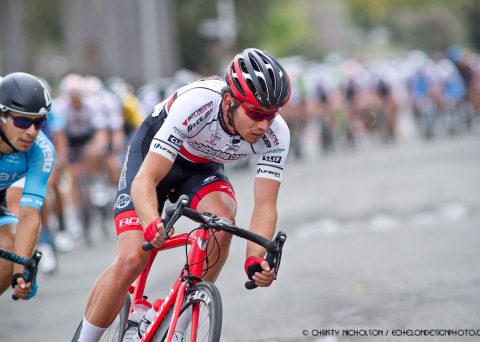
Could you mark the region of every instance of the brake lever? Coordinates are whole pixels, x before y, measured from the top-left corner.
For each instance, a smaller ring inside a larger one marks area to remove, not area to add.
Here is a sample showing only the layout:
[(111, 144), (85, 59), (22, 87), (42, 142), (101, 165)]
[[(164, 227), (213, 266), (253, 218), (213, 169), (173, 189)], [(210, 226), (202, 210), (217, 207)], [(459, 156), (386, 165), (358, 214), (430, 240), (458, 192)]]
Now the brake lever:
[(283, 246), (286, 240), (287, 236), (285, 232), (281, 231), (279, 231), (276, 238), (275, 239), (275, 244), (276, 256), (274, 262), (274, 279), (276, 279), (278, 274), (281, 262), (282, 254), (283, 250)]
[[(26, 260), (25, 264), (24, 265), (24, 271), (22, 276), (26, 283), (27, 283), (31, 282), (33, 287), (36, 280), (38, 268), (39, 263), (42, 256), (42, 252), (40, 250), (36, 249), (35, 249), (33, 254), (31, 258)], [(13, 294), (12, 295), (12, 299), (14, 300), (18, 300), (20, 298)]]
[(166, 223), (165, 229), (163, 235), (163, 239), (166, 240), (169, 238), (169, 233), (173, 226), (176, 222), (182, 215), (186, 206), (187, 206), (188, 202), (188, 197), (187, 195), (183, 195), (181, 196), (180, 196), (175, 205), (176, 208), (172, 216), (170, 217)]
[[(283, 231), (279, 231), (276, 236), (274, 240), (274, 247), (275, 253), (268, 252), (265, 258), (271, 268), (275, 268), (274, 269), (273, 279), (276, 280), (280, 265), (281, 261), (283, 246), (286, 240), (287, 236)], [(257, 286), (253, 280), (251, 279), (245, 283), (245, 287), (249, 290), (257, 288)], [(252, 270), (253, 274), (256, 272), (262, 272), (261, 265), (257, 264), (253, 266)]]

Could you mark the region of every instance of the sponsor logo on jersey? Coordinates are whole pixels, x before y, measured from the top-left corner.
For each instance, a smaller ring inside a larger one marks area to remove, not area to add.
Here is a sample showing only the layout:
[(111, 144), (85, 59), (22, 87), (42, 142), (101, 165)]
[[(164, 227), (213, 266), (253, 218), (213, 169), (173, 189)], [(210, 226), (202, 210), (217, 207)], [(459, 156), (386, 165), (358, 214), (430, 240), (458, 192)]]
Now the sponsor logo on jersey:
[(121, 228), (125, 226), (129, 226), (133, 225), (138, 226), (136, 225), (141, 225), (140, 219), (137, 217), (128, 217), (121, 219), (119, 222), (119, 227)]
[(216, 133), (213, 133), (210, 138), (210, 140), (205, 141), (207, 142), (211, 145), (216, 145), (216, 142), (220, 140), (221, 140), (221, 136)]
[(231, 193), (232, 194), (234, 194), (233, 190), (228, 186), (224, 185), (220, 185), (219, 188)]
[(131, 202), (131, 198), (130, 195), (126, 194), (120, 194), (117, 199), (115, 203), (115, 207), (119, 209), (123, 209)]
[(198, 118), (197, 119), (196, 121), (189, 124), (188, 125), (188, 132), (192, 131), (192, 130), (207, 118), (213, 111), (213, 109), (210, 109), (205, 115)]
[(126, 188), (126, 176), (127, 166), (129, 155), (130, 146), (129, 145), (126, 154), (126, 156), (124, 162), (119, 179), (119, 183), (118, 190), (120, 191)]
[(52, 146), (48, 143), (47, 138), (44, 136), (38, 136), (36, 142), (38, 144), (42, 151), (42, 153), (44, 157), (44, 161), (42, 169), (43, 172), (51, 172), (52, 169), (54, 164), (54, 154)]
[(11, 153), (13, 154), (5, 155), (2, 160), (2, 161), (9, 162), (7, 163), (14, 164), (18, 164), (20, 161), (20, 156), (16, 153)]
[(210, 176), (203, 180), (202, 185), (205, 185), (213, 182), (219, 179), (218, 178), (216, 175), (212, 175), (214, 176)]
[(202, 114), (208, 108), (213, 106), (213, 101), (210, 101), (210, 102), (202, 106), (195, 111), (191, 114), (188, 116), (187, 121), (189, 122), (194, 118)]
[(16, 180), (20, 178), (25, 174), (23, 173), (12, 173), (12, 174), (5, 172), (1, 172), (0, 175), (0, 181), (12, 181)]
[(264, 153), (267, 154), (271, 154), (280, 153), (285, 151), (285, 148), (277, 148), (272, 150), (268, 150)]
[(193, 142), (188, 142), (189, 144), (192, 148), (209, 156), (213, 156), (224, 160), (237, 160), (243, 158), (247, 156), (246, 154), (233, 154), (229, 153), (219, 150), (214, 149), (210, 146), (205, 145), (201, 143)]
[(280, 156), (264, 156), (263, 155), (262, 160), (274, 163), (281, 163), (282, 157)]
[(273, 146), (277, 146), (279, 145), (279, 141), (272, 129), (268, 129), (268, 131), (266, 133), (268, 136), (270, 140), (273, 144)]
[(176, 135), (177, 135), (183, 139), (187, 138), (186, 137), (186, 133), (182, 130), (174, 126), (173, 129)]
[(256, 173), (262, 175), (271, 175), (275, 177), (280, 178), (281, 175), (280, 172), (278, 172), (270, 170), (266, 170), (259, 168), (258, 167)]
[(153, 146), (153, 150), (155, 150), (162, 154), (162, 152), (166, 152), (168, 154), (174, 159), (176, 158), (176, 153), (170, 149), (164, 146), (160, 143), (155, 143)]
[(179, 139), (172, 135), (170, 135), (167, 140), (177, 146), (180, 147), (183, 145), (183, 142)]
[(238, 152), (237, 151), (239, 150), (240, 146), (241, 145), (237, 145), (242, 141), (240, 139), (236, 138), (232, 138), (228, 144), (227, 143), (227, 147), (226, 151)]
[(263, 134), (262, 138), (266, 146), (269, 148), (271, 147), (271, 144), (268, 138), (264, 135)]

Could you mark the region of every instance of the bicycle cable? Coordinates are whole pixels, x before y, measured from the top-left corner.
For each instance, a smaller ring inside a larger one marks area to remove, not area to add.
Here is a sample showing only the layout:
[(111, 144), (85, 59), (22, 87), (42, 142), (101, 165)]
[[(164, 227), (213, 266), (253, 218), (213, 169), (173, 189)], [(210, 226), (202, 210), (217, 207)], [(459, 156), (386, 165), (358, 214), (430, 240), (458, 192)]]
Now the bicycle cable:
[[(185, 244), (185, 254), (187, 262), (186, 263), (184, 269), (188, 271), (190, 267), (199, 263), (203, 263), (206, 262), (207, 266), (202, 270), (202, 274), (201, 277), (204, 277), (209, 270), (215, 266), (218, 262), (220, 258), (220, 253), (217, 254), (217, 257), (214, 262), (210, 266), (209, 258), (210, 256), (213, 252), (215, 248), (212, 248), (208, 253), (208, 248), (207, 250), (207, 254), (204, 259), (191, 264), (188, 263), (188, 244)], [(215, 245), (220, 251), (220, 245), (216, 236), (215, 235), (216, 231), (214, 231), (210, 228), (211, 233), (209, 238), (206, 243), (207, 249), (211, 239), (213, 239)], [(191, 234), (196, 231), (203, 228), (199, 227), (190, 231), (187, 237), (187, 240), (189, 240)]]

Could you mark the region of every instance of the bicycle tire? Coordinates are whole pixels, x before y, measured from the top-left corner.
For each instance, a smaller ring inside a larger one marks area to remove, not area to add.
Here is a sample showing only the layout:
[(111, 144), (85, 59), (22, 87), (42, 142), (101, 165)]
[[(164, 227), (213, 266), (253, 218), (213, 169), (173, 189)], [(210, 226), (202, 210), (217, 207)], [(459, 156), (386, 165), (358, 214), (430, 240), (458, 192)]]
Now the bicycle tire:
[[(216, 342), (220, 341), (222, 321), (222, 305), (220, 292), (216, 286), (210, 282), (201, 282), (193, 286), (185, 298), (181, 309), (179, 318), (189, 308), (196, 304), (200, 304), (200, 310), (199, 325), (197, 333), (197, 341)], [(167, 315), (160, 324), (153, 339), (154, 342), (161, 342), (165, 341), (173, 311), (173, 306)], [(190, 324), (185, 332), (185, 341), (190, 341)], [(207, 326), (205, 321), (203, 321), (208, 319)]]
[[(126, 329), (127, 325), (127, 321), (130, 309), (131, 303), (130, 295), (128, 293), (126, 296), (124, 305), (112, 324), (106, 329), (99, 341), (106, 342), (122, 342)], [(78, 341), (82, 327), (83, 319), (79, 325), (72, 340), (72, 342)]]

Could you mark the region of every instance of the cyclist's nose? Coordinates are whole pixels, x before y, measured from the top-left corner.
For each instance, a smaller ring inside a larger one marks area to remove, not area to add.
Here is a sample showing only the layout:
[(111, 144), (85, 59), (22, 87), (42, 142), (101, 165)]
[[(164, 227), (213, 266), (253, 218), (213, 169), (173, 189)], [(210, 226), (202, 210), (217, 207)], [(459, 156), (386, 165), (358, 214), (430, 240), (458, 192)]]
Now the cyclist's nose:
[(269, 128), (269, 121), (265, 119), (266, 120), (261, 121), (258, 123), (258, 127), (264, 132)]
[(34, 124), (32, 123), (29, 127), (25, 129), (26, 133), (28, 133), (28, 135), (35, 135), (37, 131), (37, 129), (36, 129)]

